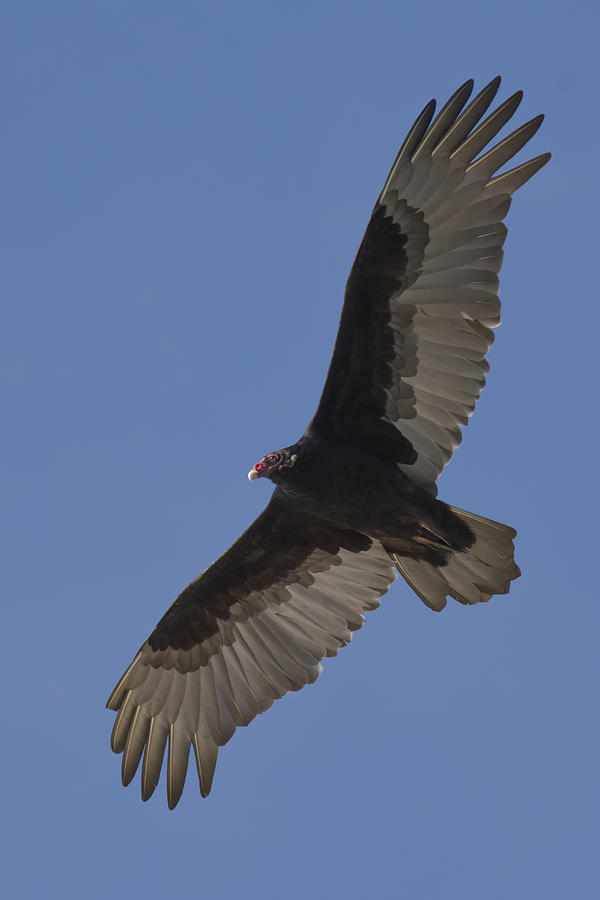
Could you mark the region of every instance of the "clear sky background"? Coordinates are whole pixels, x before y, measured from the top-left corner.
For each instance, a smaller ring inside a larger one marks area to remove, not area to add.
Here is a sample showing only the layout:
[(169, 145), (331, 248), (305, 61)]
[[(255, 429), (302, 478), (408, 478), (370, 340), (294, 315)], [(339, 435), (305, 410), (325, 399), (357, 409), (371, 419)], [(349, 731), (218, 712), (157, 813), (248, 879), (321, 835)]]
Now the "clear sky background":
[[(490, 900), (597, 897), (598, 799), (597, 649), (599, 624), (597, 467), (598, 217), (597, 22), (589, 4), (506, 3), (302, 2), (25, 2), (3, 3), (0, 15), (3, 438), (1, 591), (3, 600), (2, 885), (10, 898), (240, 897), (273, 900), (314, 897)], [(168, 812), (163, 782), (148, 805), (140, 801), (138, 779), (125, 791), (108, 740), (114, 717), (103, 706), (117, 678), (178, 591), (228, 547), (268, 501), (269, 484), (247, 482), (246, 472), (265, 452), (296, 440), (315, 409), (332, 349), (345, 279), (371, 208), (406, 129), (430, 96), (442, 101), (470, 75), (478, 88), (499, 72), (504, 78), (500, 98), (526, 90), (517, 125), (541, 111), (548, 115), (530, 153), (553, 152), (552, 162), (514, 199), (501, 286), (504, 322), (491, 353), (492, 372), (463, 444), (441, 480), (441, 498), (518, 527), (517, 557), (524, 573), (509, 595), (472, 609), (451, 602), (442, 614), (431, 613), (400, 579), (361, 631), (314, 685), (279, 702), (221, 750), (212, 795), (201, 801), (194, 770), (176, 812)]]

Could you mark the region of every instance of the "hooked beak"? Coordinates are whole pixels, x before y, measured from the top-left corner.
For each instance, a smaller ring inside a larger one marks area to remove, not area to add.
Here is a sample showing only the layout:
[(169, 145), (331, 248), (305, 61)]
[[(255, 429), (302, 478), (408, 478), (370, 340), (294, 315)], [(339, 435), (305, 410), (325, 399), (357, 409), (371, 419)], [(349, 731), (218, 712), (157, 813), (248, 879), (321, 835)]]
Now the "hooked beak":
[(256, 468), (252, 468), (248, 473), (248, 478), (251, 482), (259, 478), (260, 477), (260, 473), (258, 472)]

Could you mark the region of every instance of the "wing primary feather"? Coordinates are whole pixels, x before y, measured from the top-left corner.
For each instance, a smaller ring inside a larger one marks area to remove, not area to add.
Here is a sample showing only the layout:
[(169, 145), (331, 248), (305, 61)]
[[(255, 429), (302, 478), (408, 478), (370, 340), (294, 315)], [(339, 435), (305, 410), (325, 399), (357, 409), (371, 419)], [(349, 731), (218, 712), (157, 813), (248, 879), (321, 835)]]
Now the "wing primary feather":
[(218, 755), (218, 748), (215, 743), (201, 735), (197, 733), (193, 735), (192, 741), (196, 762), (200, 787), (201, 797), (207, 797), (210, 792)]
[(189, 759), (190, 739), (177, 723), (171, 723), (169, 730), (169, 746), (167, 758), (167, 797), (169, 809), (173, 810), (179, 801), (184, 787)]
[(119, 709), (127, 691), (134, 687), (144, 679), (141, 674), (136, 680), (135, 675), (138, 671), (137, 666), (142, 654), (140, 649), (128, 667), (119, 680), (107, 701), (106, 706), (109, 709), (115, 711)]
[(413, 124), (401, 146), (395, 159), (380, 195), (379, 201), (386, 194), (397, 171), (403, 162), (410, 159), (415, 149), (419, 144), (428, 128), (434, 114), (436, 106), (436, 102), (433, 98), (425, 106)]
[(450, 156), (454, 165), (468, 165), (477, 155), (495, 136), (512, 116), (518, 107), (523, 97), (523, 92), (519, 90), (505, 101), (478, 126)]
[(151, 717), (142, 765), (141, 789), (142, 795), (142, 800), (147, 801), (152, 795), (158, 783), (167, 740), (168, 730), (165, 724), (156, 717)]
[(122, 758), (122, 782), (125, 787), (131, 782), (137, 770), (142, 754), (149, 730), (150, 720), (146, 713), (139, 707), (138, 707), (132, 720)]
[(467, 177), (480, 177), (480, 173), (488, 178), (517, 153), (533, 136), (538, 130), (544, 118), (542, 113), (517, 129), (472, 163), (467, 169)]
[(110, 743), (111, 749), (116, 753), (120, 753), (124, 750), (131, 723), (136, 711), (136, 706), (133, 700), (133, 691), (129, 690), (125, 696), (114, 723)]
[(503, 193), (512, 194), (522, 186), (551, 159), (551, 153), (544, 153), (506, 172), (491, 178), (485, 190), (486, 196), (498, 193)]
[(479, 93), (463, 111), (449, 130), (442, 138), (433, 151), (432, 156), (436, 158), (443, 155), (450, 155), (461, 143), (467, 136), (473, 127), (478, 122), (489, 107), (497, 92), (501, 82), (501, 77), (497, 76)]
[(454, 123), (472, 93), (474, 83), (473, 79), (469, 79), (458, 88), (440, 111), (428, 129), (422, 140), (412, 155), (413, 163), (424, 156), (431, 155), (433, 150)]

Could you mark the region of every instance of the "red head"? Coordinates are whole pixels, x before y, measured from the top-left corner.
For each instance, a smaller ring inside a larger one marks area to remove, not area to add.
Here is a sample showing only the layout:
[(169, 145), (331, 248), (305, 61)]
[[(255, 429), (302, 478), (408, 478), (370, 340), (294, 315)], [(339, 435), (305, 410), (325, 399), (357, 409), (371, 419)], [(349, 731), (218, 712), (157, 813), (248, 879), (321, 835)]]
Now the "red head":
[(264, 457), (252, 468), (248, 474), (248, 479), (251, 481), (261, 477), (266, 477), (270, 478), (279, 467), (284, 458), (283, 452), (275, 452)]

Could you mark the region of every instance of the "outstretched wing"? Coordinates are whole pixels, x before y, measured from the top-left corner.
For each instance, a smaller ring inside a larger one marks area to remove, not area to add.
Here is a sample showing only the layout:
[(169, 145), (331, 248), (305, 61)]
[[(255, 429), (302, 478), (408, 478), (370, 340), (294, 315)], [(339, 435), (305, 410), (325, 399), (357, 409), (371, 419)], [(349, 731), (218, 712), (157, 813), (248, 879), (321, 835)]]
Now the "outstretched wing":
[(167, 791), (169, 808), (173, 808), (180, 798), (186, 776), (190, 746), (194, 749), (202, 796), (210, 791), (219, 746), (226, 744), (238, 726), (247, 725), (259, 713), (270, 707), (275, 699), (315, 681), (321, 670), (319, 659), (335, 655), (364, 621), (363, 613), (376, 607), (396, 576), (394, 564), (380, 544), (356, 532), (340, 530), (287, 508), (277, 490), (265, 511), (221, 558), (182, 592), (139, 651), (110, 696), (107, 707), (118, 712), (111, 738), (112, 750), (122, 754), (122, 780), (125, 785), (131, 781), (143, 756), (141, 782), (143, 800), (149, 799), (157, 785), (167, 742)]
[(523, 95), (518, 91), (481, 122), (498, 89), (500, 78), (495, 79), (465, 108), (473, 86), (472, 80), (460, 87), (432, 122), (436, 102), (431, 101), (420, 114), (404, 141), (377, 202), (349, 277), (335, 349), (319, 406), (309, 429), (336, 437), (393, 461), (409, 476), (434, 494), (435, 482), (461, 438), (461, 430), (472, 413), (489, 367), (484, 357), (494, 338), (491, 329), (499, 324), (498, 278), (507, 228), (501, 223), (508, 211), (513, 193), (547, 162), (551, 154), (543, 154), (501, 175), (494, 175), (536, 132), (544, 117), (537, 116), (479, 156), (514, 113)]

